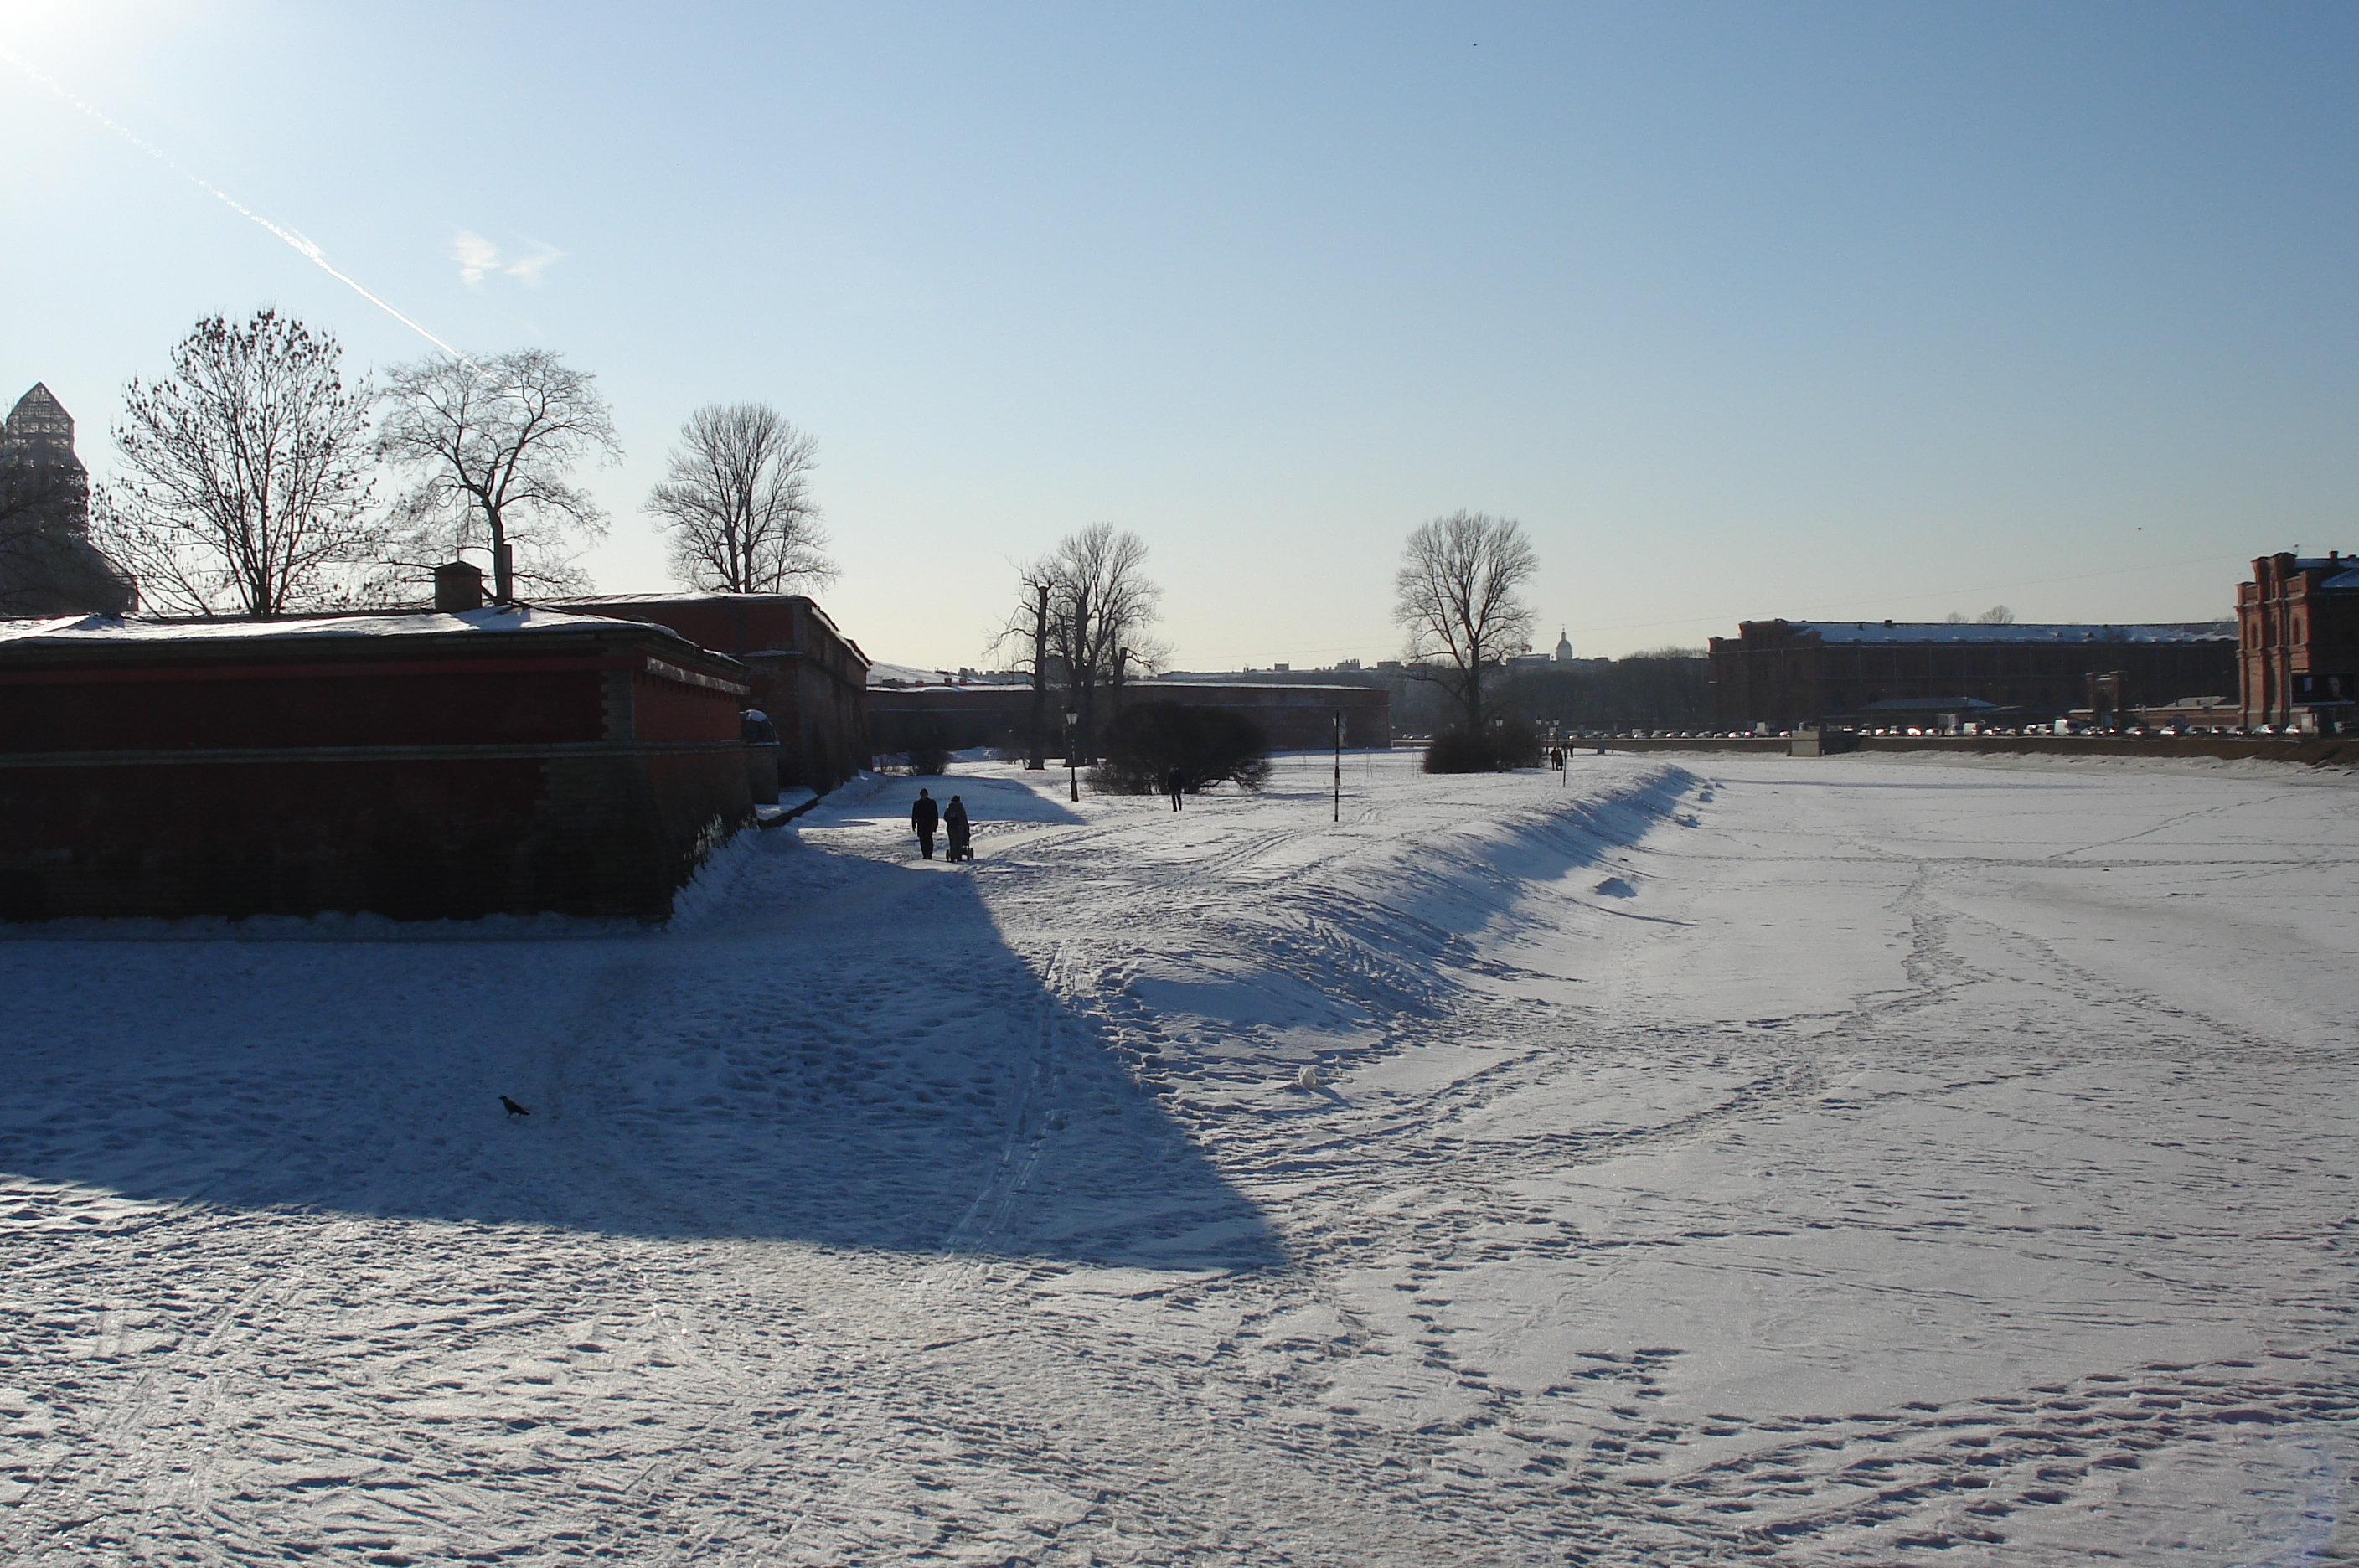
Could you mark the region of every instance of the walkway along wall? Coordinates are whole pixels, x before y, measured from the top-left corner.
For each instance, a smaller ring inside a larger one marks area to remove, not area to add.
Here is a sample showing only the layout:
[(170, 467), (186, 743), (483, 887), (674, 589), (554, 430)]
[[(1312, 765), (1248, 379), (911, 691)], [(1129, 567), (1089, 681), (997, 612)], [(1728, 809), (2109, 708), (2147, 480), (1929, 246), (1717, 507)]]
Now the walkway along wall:
[(752, 703), (768, 714), (779, 735), (779, 782), (826, 792), (868, 765), (868, 659), (810, 599), (797, 594), (701, 593), (589, 596), (553, 602), (567, 611), (661, 625), (706, 648), (729, 655), (744, 665)]
[(0, 919), (374, 912), (403, 920), (542, 912), (662, 920), (699, 860), (752, 817), (738, 712), (746, 690), (744, 667), (653, 626), (516, 607), (457, 614), (256, 622), (171, 623), (103, 619), (0, 622)]

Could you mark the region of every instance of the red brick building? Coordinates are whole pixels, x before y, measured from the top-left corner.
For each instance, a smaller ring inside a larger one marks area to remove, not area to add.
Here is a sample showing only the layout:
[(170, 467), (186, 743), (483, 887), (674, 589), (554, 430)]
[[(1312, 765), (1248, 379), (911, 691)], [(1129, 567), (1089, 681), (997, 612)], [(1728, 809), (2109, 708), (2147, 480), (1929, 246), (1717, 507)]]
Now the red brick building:
[(2282, 552), (2253, 561), (2253, 580), (2238, 586), (2240, 688), (2243, 723), (2317, 729), (2346, 726), (2354, 721), (2354, 699), (2359, 699), (2359, 558), (2338, 550), (2312, 559)]
[(1715, 722), (1726, 727), (1789, 730), (1806, 722), (1876, 711), (1930, 713), (1943, 703), (1981, 704), (2027, 718), (2048, 718), (2090, 705), (2093, 677), (2119, 675), (2117, 700), (2123, 708), (2229, 694), (2236, 681), (2235, 638), (2224, 626), (2211, 624), (2130, 626), (1769, 621), (1742, 623), (1736, 638), (1711, 638), (1709, 657)]
[(869, 660), (811, 599), (799, 595), (690, 593), (670, 594), (595, 595), (550, 602), (569, 611), (659, 625), (744, 664), (752, 703), (768, 715), (779, 735), (779, 782), (826, 792), (867, 766), (869, 756), (867, 684)]
[(408, 920), (547, 911), (659, 920), (701, 856), (752, 818), (738, 708), (747, 691), (745, 667), (654, 626), (512, 606), (470, 612), (245, 622), (167, 622), (104, 618), (0, 622), (0, 919), (373, 912)]

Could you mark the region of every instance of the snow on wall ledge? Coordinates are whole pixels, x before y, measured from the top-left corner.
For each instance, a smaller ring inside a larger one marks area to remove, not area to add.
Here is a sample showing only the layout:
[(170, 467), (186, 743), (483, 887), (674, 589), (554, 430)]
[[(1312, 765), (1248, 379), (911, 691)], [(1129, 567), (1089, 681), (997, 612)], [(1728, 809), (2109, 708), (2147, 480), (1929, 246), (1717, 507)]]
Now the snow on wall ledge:
[(93, 615), (41, 619), (0, 619), (0, 644), (66, 648), (107, 645), (147, 646), (179, 642), (420, 637), (464, 633), (495, 635), (561, 633), (638, 627), (652, 629), (679, 643), (688, 640), (664, 628), (643, 623), (520, 605), (506, 605), (457, 613), (432, 612), (304, 617), (238, 618), (158, 618)]

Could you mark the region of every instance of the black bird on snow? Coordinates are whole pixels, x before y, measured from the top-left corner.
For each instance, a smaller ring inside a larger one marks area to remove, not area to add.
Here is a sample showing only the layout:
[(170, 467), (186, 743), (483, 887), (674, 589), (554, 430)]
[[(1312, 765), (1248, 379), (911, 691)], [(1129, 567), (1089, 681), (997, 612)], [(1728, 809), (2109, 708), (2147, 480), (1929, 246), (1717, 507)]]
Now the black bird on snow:
[(521, 1116), (530, 1116), (530, 1111), (504, 1094), (498, 1097), (510, 1118)]

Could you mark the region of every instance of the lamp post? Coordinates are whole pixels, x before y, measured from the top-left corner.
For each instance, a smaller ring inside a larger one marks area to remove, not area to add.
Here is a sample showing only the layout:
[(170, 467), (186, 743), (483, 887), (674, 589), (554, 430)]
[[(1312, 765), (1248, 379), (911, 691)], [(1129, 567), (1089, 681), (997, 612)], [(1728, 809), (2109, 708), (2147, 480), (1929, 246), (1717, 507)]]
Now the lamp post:
[(1078, 804), (1078, 776), (1075, 748), (1080, 714), (1076, 709), (1068, 709), (1064, 715), (1066, 746), (1069, 772), (1070, 800)]

